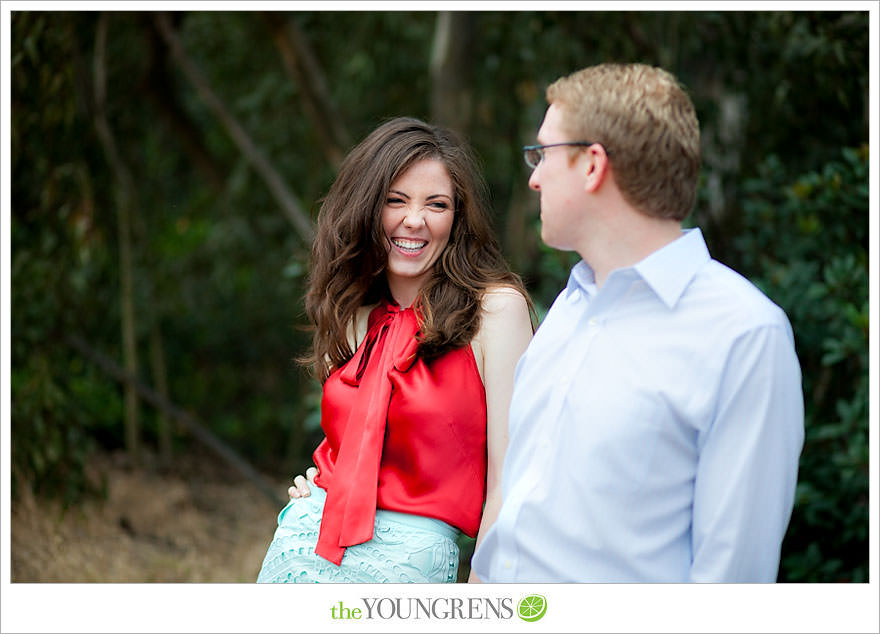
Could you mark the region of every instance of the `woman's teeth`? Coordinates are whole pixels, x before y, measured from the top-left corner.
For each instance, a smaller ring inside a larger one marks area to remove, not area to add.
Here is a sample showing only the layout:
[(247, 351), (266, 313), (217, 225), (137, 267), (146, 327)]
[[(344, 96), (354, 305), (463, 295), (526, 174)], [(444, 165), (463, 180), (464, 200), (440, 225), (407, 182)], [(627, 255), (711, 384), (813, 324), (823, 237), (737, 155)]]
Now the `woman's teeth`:
[(427, 241), (421, 240), (413, 240), (396, 238), (391, 240), (394, 245), (403, 251), (416, 252), (422, 249), (427, 243)]

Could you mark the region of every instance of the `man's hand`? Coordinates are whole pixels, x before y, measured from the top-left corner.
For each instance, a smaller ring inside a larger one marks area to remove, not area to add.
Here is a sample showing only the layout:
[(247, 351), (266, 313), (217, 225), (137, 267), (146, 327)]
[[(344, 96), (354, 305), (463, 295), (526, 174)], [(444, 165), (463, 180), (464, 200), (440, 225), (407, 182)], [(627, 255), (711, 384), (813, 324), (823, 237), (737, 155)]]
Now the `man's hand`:
[(305, 478), (303, 475), (297, 475), (294, 479), (294, 485), (288, 488), (288, 493), (291, 499), (310, 496), (311, 493), (309, 485), (318, 486), (314, 484), (314, 479), (318, 473), (317, 467), (311, 467), (306, 470)]

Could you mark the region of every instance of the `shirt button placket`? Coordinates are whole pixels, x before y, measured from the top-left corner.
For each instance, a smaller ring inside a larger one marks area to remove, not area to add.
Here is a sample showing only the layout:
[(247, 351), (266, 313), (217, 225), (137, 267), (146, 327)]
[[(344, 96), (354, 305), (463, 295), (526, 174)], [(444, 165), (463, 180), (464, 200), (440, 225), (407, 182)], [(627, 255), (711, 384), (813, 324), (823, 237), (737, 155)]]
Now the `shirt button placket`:
[[(560, 432), (560, 426), (565, 400), (572, 383), (572, 379), (585, 354), (562, 354), (560, 361), (560, 372), (558, 382), (553, 390), (546, 420), (552, 421), (541, 438), (532, 463), (540, 475), (536, 480), (534, 493), (544, 493), (548, 487), (552, 485), (552, 477), (547, 477), (551, 470), (553, 453), (565, 431)], [(584, 353), (589, 346), (593, 333), (591, 333), (584, 347)]]

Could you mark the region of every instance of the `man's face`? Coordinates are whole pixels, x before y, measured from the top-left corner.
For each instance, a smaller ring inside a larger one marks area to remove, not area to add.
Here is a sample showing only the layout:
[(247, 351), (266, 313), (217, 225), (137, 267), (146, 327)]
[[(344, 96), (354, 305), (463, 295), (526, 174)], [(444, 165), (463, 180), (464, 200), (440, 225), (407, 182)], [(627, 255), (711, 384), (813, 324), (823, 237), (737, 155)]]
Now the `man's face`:
[[(542, 223), (541, 230), (542, 239), (547, 245), (560, 250), (575, 250), (577, 243), (577, 236), (582, 230), (584, 186), (583, 170), (581, 165), (583, 154), (572, 162), (569, 157), (570, 148), (565, 146), (544, 149), (544, 158), (533, 171), (529, 180), (529, 187), (540, 193), (540, 215)], [(562, 129), (563, 110), (557, 105), (552, 103), (548, 108), (537, 136), (537, 143), (543, 145), (573, 141)]]

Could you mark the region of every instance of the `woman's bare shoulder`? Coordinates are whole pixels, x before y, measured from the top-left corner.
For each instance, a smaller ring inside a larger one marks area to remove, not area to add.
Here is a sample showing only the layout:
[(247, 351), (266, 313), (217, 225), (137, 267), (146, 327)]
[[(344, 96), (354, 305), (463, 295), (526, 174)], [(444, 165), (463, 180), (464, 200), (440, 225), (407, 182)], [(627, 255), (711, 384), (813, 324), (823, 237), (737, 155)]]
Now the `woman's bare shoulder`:
[(528, 310), (528, 303), (526, 298), (520, 290), (514, 287), (505, 285), (494, 285), (486, 289), (483, 294), (481, 300), (481, 305), (484, 312), (491, 313), (497, 313), (511, 310), (515, 311)]
[(496, 285), (485, 290), (481, 300), (482, 313), (480, 328), (475, 337), (475, 342), (480, 345), (484, 345), (489, 339), (503, 338), (506, 334), (522, 330), (532, 332), (533, 328), (530, 305), (525, 295), (517, 288), (504, 285)]

